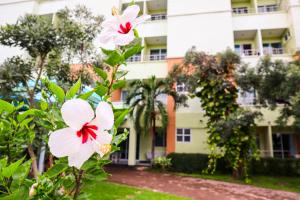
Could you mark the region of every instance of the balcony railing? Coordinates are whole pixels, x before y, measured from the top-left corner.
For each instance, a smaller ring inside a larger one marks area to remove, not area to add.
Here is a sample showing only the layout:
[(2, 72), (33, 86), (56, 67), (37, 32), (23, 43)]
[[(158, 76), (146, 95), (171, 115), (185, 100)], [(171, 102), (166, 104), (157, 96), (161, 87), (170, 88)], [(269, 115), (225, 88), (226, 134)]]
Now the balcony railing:
[(273, 48), (269, 47), (271, 48), (264, 48), (263, 51), (265, 55), (281, 55), (285, 53), (285, 49), (283, 48)]
[[(267, 13), (280, 11), (280, 7), (277, 5), (265, 5), (261, 6), (258, 6), (257, 9), (257, 13)], [(256, 10), (253, 8), (245, 7), (241, 7), (239, 8), (234, 8), (232, 9), (232, 13), (236, 15), (243, 15), (252, 13), (256, 13)]]
[(152, 14), (151, 17), (151, 21), (163, 20), (167, 19), (167, 14)]
[(140, 62), (141, 60), (141, 55), (135, 55), (127, 59), (127, 62)]
[(251, 13), (254, 13), (254, 9), (246, 7), (241, 7), (243, 8), (233, 8), (232, 11), (233, 14), (240, 15)]
[(262, 13), (275, 12), (279, 11), (280, 9), (278, 5), (266, 5), (262, 6), (258, 6), (258, 13)]
[(259, 55), (259, 51), (255, 49), (249, 49), (245, 50), (236, 50), (236, 53), (242, 56), (255, 56)]
[(167, 54), (155, 54), (151, 55), (148, 55), (144, 58), (148, 61), (155, 61), (166, 60), (167, 56)]

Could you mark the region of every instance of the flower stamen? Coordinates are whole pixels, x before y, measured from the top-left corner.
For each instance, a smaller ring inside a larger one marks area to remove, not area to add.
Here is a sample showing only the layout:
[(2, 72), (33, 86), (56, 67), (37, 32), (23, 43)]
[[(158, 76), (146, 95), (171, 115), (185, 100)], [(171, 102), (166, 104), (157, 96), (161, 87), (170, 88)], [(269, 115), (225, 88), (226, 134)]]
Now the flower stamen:
[(96, 133), (93, 131), (98, 130), (98, 127), (95, 125), (89, 125), (89, 123), (85, 123), (81, 129), (82, 130), (77, 131), (77, 135), (78, 137), (82, 137), (82, 144), (86, 143), (88, 141), (89, 137), (89, 135), (92, 139), (96, 139), (97, 137)]

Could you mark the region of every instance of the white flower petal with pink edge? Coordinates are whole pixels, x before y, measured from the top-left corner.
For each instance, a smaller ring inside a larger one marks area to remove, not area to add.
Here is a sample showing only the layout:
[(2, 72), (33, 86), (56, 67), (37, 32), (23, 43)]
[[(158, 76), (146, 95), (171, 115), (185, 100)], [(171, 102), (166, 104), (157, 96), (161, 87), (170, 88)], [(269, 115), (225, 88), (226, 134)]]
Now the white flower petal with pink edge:
[(100, 125), (99, 128), (101, 130), (108, 130), (112, 129), (114, 122), (114, 116), (113, 111), (111, 105), (105, 102), (100, 102), (97, 107), (96, 110), (96, 117), (93, 121), (92, 124)]
[(81, 144), (81, 141), (79, 137), (77, 137), (76, 132), (71, 128), (65, 128), (56, 131), (50, 134), (49, 140), (48, 143), (51, 153), (56, 157), (62, 157), (71, 155), (77, 152)]
[(92, 141), (88, 141), (87, 143), (81, 145), (78, 152), (75, 153), (69, 156), (68, 159), (69, 166), (73, 166), (79, 169), (81, 168), (81, 167), (84, 163), (86, 161), (95, 153), (95, 151), (93, 147), (93, 143)]
[(67, 125), (75, 130), (80, 130), (84, 124), (91, 121), (94, 117), (94, 112), (92, 108), (89, 103), (81, 99), (73, 99), (65, 102), (62, 107), (61, 110), (62, 117), (65, 122)]
[(143, 15), (139, 18), (138, 16), (140, 9), (138, 5), (133, 5), (127, 7), (121, 16), (117, 15), (118, 16), (113, 16), (109, 18), (102, 23), (103, 30), (100, 35), (100, 41), (102, 44), (106, 44), (110, 42), (112, 42), (116, 45), (123, 46), (128, 44), (134, 40), (134, 28), (145, 21), (151, 17), (148, 15)]

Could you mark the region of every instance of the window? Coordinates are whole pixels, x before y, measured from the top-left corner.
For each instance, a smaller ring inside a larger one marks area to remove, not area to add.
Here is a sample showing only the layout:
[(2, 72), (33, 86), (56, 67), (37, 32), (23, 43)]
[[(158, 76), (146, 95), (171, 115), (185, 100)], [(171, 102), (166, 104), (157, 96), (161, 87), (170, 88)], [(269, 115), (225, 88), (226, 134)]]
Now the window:
[(155, 144), (156, 147), (165, 147), (166, 145), (166, 134), (164, 133), (156, 133)]
[(249, 11), (247, 7), (239, 7), (237, 8), (233, 8), (232, 11), (234, 14), (247, 14)]
[(126, 90), (122, 90), (121, 93), (121, 100), (122, 102), (126, 102), (126, 99), (128, 95), (128, 91)]
[(165, 49), (151, 49), (150, 52), (150, 61), (161, 60), (165, 60), (167, 55), (167, 50)]
[(176, 85), (176, 88), (177, 92), (187, 92), (188, 90), (185, 84), (183, 83), (178, 82)]
[(273, 5), (266, 5), (258, 6), (258, 11), (259, 13), (272, 12), (278, 11), (278, 5), (274, 4), (275, 5), (271, 4)]
[(254, 50), (252, 49), (252, 45), (250, 44), (236, 44), (235, 47), (235, 52), (239, 54), (244, 56), (248, 56), (257, 55), (257, 54), (256, 50)]
[(177, 142), (190, 142), (191, 140), (191, 129), (177, 129)]

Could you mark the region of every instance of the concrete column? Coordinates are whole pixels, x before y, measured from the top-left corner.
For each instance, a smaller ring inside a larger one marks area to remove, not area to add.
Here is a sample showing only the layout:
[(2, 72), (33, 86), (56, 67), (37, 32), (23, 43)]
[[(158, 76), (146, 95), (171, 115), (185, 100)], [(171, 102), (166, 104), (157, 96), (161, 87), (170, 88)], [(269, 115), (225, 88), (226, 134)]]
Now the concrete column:
[(134, 122), (130, 121), (131, 127), (130, 125), (129, 140), (129, 145), (128, 160), (128, 164), (129, 166), (133, 166), (136, 165), (136, 151), (137, 141), (137, 137), (136, 132), (134, 128), (133, 123)]
[(272, 126), (270, 122), (268, 122), (268, 126), (267, 139), (267, 150), (269, 154), (269, 157), (274, 157), (273, 149), (273, 145), (272, 132)]
[(257, 0), (253, 0), (253, 5), (255, 14), (256, 13), (258, 13), (258, 5)]
[(263, 56), (264, 55), (263, 48), (263, 43), (261, 31), (262, 30), (258, 29), (257, 32), (258, 49), (260, 56)]

